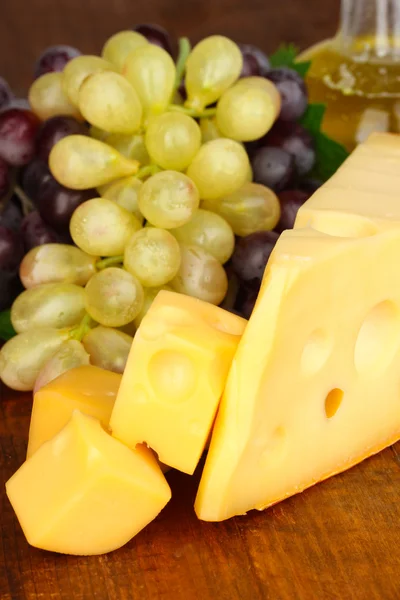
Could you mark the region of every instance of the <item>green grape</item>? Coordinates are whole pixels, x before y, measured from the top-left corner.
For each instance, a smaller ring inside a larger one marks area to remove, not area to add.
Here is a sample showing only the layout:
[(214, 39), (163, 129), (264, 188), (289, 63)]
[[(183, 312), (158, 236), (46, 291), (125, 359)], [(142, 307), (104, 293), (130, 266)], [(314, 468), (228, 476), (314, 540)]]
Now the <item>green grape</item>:
[(242, 54), (238, 46), (231, 40), (223, 36), (214, 35), (204, 39), (194, 47), (187, 60), (185, 82), (188, 98), (186, 105), (200, 110), (219, 99), (222, 93), (232, 85), (239, 77), (243, 64)]
[(125, 76), (135, 89), (140, 99), (146, 120), (151, 116), (163, 113), (166, 109), (171, 100), (174, 89), (175, 75), (175, 65), (170, 55), (163, 49), (152, 44), (148, 44), (136, 49), (128, 55), (123, 71)]
[(134, 174), (138, 171), (139, 162), (127, 159), (106, 143), (81, 135), (70, 135), (57, 142), (51, 150), (49, 158), (49, 167), (56, 180), (63, 185), (72, 189), (90, 189), (110, 182), (121, 177)]
[(150, 287), (144, 289), (144, 300), (143, 305), (141, 310), (137, 316), (134, 321), (136, 328), (139, 328), (141, 322), (147, 313), (159, 291), (164, 290), (169, 291), (173, 291), (172, 287), (166, 285), (159, 287)]
[(127, 80), (120, 74), (109, 71), (103, 71), (87, 77), (80, 87), (79, 94), (79, 109), (84, 118), (91, 124), (111, 133), (124, 134), (133, 134), (139, 129), (142, 117), (142, 108), (137, 93)]
[(102, 57), (106, 60), (115, 65), (118, 71), (122, 71), (123, 67), (130, 52), (141, 46), (147, 45), (148, 41), (144, 36), (137, 32), (129, 30), (122, 31), (115, 34), (108, 39), (102, 50)]
[(190, 220), (194, 212), (199, 207), (199, 194), (196, 186), (190, 178), (183, 174), (175, 171), (163, 171), (149, 178), (143, 185), (139, 193), (139, 207), (141, 212), (148, 221), (154, 226), (166, 229), (178, 227)]
[(0, 352), (0, 378), (6, 385), (12, 389), (22, 391), (29, 391), (33, 390), (39, 372), (57, 350), (65, 339), (67, 339), (67, 334), (65, 330), (58, 330), (49, 327), (33, 329), (17, 335), (4, 344)]
[(85, 293), (82, 287), (75, 284), (67, 283), (46, 283), (26, 290), (19, 295), (14, 302), (11, 309), (11, 319), (14, 329), (19, 333), (35, 328), (47, 326), (59, 329), (73, 326), (80, 322), (85, 314)]
[(72, 104), (62, 88), (62, 74), (58, 72), (51, 72), (43, 75), (36, 79), (30, 87), (28, 98), (32, 111), (43, 121), (57, 115), (67, 115), (82, 121), (82, 117), (76, 106)]
[(200, 127), (202, 139), (202, 143), (204, 144), (210, 141), (223, 137), (221, 133), (218, 128), (215, 117), (210, 118), (204, 118), (200, 119)]
[(137, 160), (142, 167), (150, 163), (150, 158), (145, 143), (143, 135), (137, 134), (133, 135), (111, 134), (107, 136), (107, 143), (114, 148), (121, 154), (127, 158)]
[(116, 329), (98, 326), (87, 333), (82, 342), (83, 346), (90, 356), (90, 363), (103, 369), (123, 374), (132, 343), (133, 338), (125, 333)]
[(279, 91), (275, 85), (269, 80), (264, 77), (253, 76), (251, 77), (241, 78), (236, 82), (235, 87), (251, 87), (261, 89), (268, 93), (270, 97), (275, 108), (276, 115), (280, 114), (281, 104), (281, 96)]
[(149, 122), (145, 138), (146, 146), (152, 162), (167, 170), (183, 171), (187, 168), (198, 151), (201, 144), (201, 132), (199, 127), (195, 120), (185, 114), (172, 112), (167, 112), (159, 116), (152, 118)]
[(223, 264), (228, 261), (233, 252), (235, 241), (232, 229), (228, 223), (221, 217), (213, 212), (206, 210), (198, 209), (189, 222), (178, 228), (171, 230), (171, 232), (179, 242), (190, 246), (194, 245), (200, 247), (214, 257)]
[(142, 229), (134, 234), (130, 239), (125, 248), (124, 261), (124, 267), (137, 278), (146, 287), (154, 287), (163, 285), (170, 281), (177, 273), (180, 265), (181, 258), (179, 244), (171, 233), (165, 230), (153, 227)]
[(260, 87), (255, 86), (235, 85), (223, 93), (218, 102), (216, 116), (217, 126), (223, 135), (237, 141), (253, 141), (260, 138), (266, 134), (271, 128), (278, 115), (274, 101), (270, 94)]
[(218, 260), (213, 256), (197, 246), (187, 246), (181, 243), (181, 266), (175, 278), (171, 281), (171, 285), (175, 291), (184, 294), (195, 297), (207, 302), (217, 305), (221, 303), (226, 294), (228, 286), (227, 276), (224, 268)]
[(122, 269), (114, 267), (110, 267), (96, 273), (88, 282), (85, 289), (86, 296), (85, 300), (87, 313), (96, 321), (102, 325), (110, 327), (119, 327), (130, 323), (137, 315), (142, 308), (144, 296), (143, 289), (139, 281), (130, 273)]
[(260, 184), (246, 182), (242, 187), (231, 194), (223, 197), (217, 201), (209, 202), (205, 201), (202, 205), (203, 207), (214, 211), (226, 219), (237, 236), (246, 236), (259, 231), (268, 231), (274, 229), (278, 222), (280, 217), (280, 204), (277, 196), (272, 190)]
[(84, 365), (90, 365), (89, 355), (79, 341), (71, 339), (63, 342), (55, 353), (45, 364), (40, 371), (36, 379), (33, 391), (33, 395), (41, 388), (62, 374), (74, 368)]
[(144, 218), (139, 209), (138, 198), (139, 192), (143, 184), (143, 182), (134, 176), (130, 176), (119, 180), (108, 185), (104, 190), (102, 194), (102, 197), (113, 201), (133, 214), (137, 218), (141, 225), (143, 224)]
[(45, 244), (31, 249), (25, 256), (20, 265), (20, 278), (24, 287), (28, 289), (46, 283), (55, 283), (60, 282), (77, 284), (82, 286), (86, 284), (96, 271), (96, 258), (85, 253), (81, 250), (71, 245), (63, 244)]
[(133, 214), (113, 201), (105, 198), (96, 198), (80, 204), (72, 215), (70, 222), (70, 234), (75, 244), (89, 255), (110, 257), (122, 255), (126, 244), (131, 235), (141, 228), (141, 223)]
[(91, 55), (82, 55), (74, 58), (67, 63), (62, 73), (62, 85), (64, 92), (75, 107), (79, 105), (79, 91), (82, 84), (89, 75), (104, 71), (115, 71), (117, 70), (115, 66), (106, 60), (97, 56)]
[(95, 126), (91, 125), (89, 129), (90, 136), (95, 139), (99, 141), (104, 141), (104, 142), (109, 138), (111, 134)]
[(196, 183), (201, 199), (215, 199), (233, 192), (244, 184), (248, 177), (249, 161), (247, 154), (242, 145), (235, 141), (224, 138), (220, 138), (206, 143), (202, 146), (187, 170), (187, 175)]

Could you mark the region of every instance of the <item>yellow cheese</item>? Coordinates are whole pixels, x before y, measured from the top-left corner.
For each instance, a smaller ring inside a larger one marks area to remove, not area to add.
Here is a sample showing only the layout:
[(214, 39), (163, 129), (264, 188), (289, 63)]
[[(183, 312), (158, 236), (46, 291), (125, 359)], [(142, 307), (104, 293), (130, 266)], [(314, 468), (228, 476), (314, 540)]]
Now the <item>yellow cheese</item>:
[(121, 375), (89, 365), (75, 368), (68, 371), (46, 385), (35, 394), (31, 418), (27, 455), (28, 459), (44, 442), (49, 440), (66, 425), (75, 409), (79, 410), (86, 414), (98, 418), (105, 429), (108, 425), (112, 410), (121, 380)]
[(129, 446), (134, 448), (137, 443), (145, 442), (158, 453), (159, 459), (164, 463), (187, 473), (193, 473), (203, 451), (210, 432), (232, 359), (245, 326), (245, 320), (222, 309), (194, 298), (167, 291), (160, 291), (142, 322), (134, 339), (110, 422), (113, 435)]
[(43, 444), (32, 457), (25, 462), (6, 484), (7, 495), (15, 511), (28, 542), (35, 547), (56, 552), (80, 555), (101, 554), (121, 547), (156, 517), (171, 497), (170, 489), (152, 453), (145, 447), (132, 451), (104, 431), (98, 421), (75, 410), (70, 421), (53, 439)]
[[(282, 234), (267, 266), (258, 300), (233, 361), (214, 430), (195, 505), (197, 514), (201, 519), (214, 521), (245, 513), (254, 508), (261, 510), (326, 478), (350, 467), (394, 442), (400, 438), (399, 381), (400, 363), (400, 211), (392, 197), (371, 194), (366, 182), (375, 178), (366, 159), (362, 180), (351, 175), (351, 159), (299, 212), (295, 229)], [(385, 146), (381, 139), (369, 141), (372, 162)], [(400, 136), (395, 143), (390, 139), (389, 150), (396, 148), (400, 173)], [(335, 185), (344, 176), (351, 185), (349, 191)], [(390, 176), (386, 175), (386, 185), (390, 188)]]

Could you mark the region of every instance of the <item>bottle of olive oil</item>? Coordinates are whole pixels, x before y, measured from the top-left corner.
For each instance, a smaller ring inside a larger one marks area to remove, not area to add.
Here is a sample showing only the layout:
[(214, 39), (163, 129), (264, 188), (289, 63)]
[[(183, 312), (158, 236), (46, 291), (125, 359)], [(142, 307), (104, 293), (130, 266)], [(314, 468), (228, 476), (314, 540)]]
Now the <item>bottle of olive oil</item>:
[(341, 19), (339, 31), (335, 37), (318, 44), (301, 54), (299, 60), (311, 60), (311, 65), (307, 77), (311, 102), (322, 102), (327, 106), (322, 129), (331, 137), (344, 144), (350, 152), (358, 142), (364, 141), (372, 131), (383, 131), (400, 132), (400, 0), (341, 0)]

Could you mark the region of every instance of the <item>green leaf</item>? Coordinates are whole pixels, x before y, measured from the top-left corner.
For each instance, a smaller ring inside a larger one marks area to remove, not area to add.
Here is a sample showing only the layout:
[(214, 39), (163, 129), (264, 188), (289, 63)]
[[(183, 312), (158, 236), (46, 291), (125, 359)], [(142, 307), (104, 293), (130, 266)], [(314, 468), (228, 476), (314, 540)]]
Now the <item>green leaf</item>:
[(318, 132), (315, 136), (315, 144), (316, 148), (317, 162), (314, 170), (317, 177), (325, 181), (333, 175), (346, 159), (349, 155), (348, 151), (341, 144), (330, 138), (322, 132)]
[(11, 323), (10, 314), (10, 310), (7, 310), (0, 313), (0, 339), (6, 341), (15, 336), (16, 333)]
[(296, 58), (298, 54), (298, 48), (293, 44), (282, 44), (277, 50), (276, 52), (269, 56), (270, 63), (272, 67), (286, 67), (290, 68), (294, 70), (303, 78), (305, 77), (311, 65), (311, 61), (296, 62)]
[(300, 121), (300, 124), (314, 134), (319, 132), (321, 128), (323, 118), (325, 113), (326, 107), (323, 103), (319, 104), (309, 104), (305, 113)]

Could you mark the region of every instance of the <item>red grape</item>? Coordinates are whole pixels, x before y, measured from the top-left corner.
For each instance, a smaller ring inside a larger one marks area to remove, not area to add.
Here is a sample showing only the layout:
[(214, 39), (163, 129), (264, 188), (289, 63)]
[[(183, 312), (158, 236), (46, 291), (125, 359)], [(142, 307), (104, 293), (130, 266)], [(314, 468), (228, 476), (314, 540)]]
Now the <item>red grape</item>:
[(59, 233), (68, 233), (70, 219), (75, 209), (85, 201), (98, 196), (95, 190), (72, 190), (61, 185), (51, 176), (44, 179), (39, 187), (36, 198), (36, 203), (42, 219), (52, 228)]
[(171, 38), (166, 29), (156, 24), (137, 24), (133, 29), (144, 36), (149, 42), (162, 48), (172, 55), (174, 54), (173, 51)]
[(323, 184), (323, 181), (313, 178), (306, 178), (300, 182), (300, 189), (306, 192), (310, 195), (314, 194)]
[(69, 61), (73, 58), (81, 54), (79, 50), (70, 46), (63, 45), (49, 47), (40, 55), (36, 63), (34, 73), (34, 77), (37, 78), (46, 73), (53, 72), (61, 72)]
[(303, 115), (307, 107), (308, 101), (308, 94), (306, 86), (303, 80), (297, 72), (292, 69), (285, 67), (271, 69), (266, 76), (275, 84), (280, 93), (282, 103), (279, 118), (285, 121), (296, 121)]
[(265, 53), (255, 46), (250, 44), (238, 44), (242, 54), (243, 60), (243, 65), (240, 77), (261, 76), (266, 76), (270, 69), (270, 63), (268, 58)]
[(3, 271), (0, 267), (0, 312), (10, 307), (17, 296), (23, 291), (23, 287), (19, 278), (18, 273), (11, 273), (7, 271)]
[(257, 285), (255, 288), (244, 284), (241, 287), (235, 307), (240, 315), (246, 319), (249, 319), (253, 311), (258, 295), (259, 291), (259, 287)]
[(36, 143), (37, 156), (47, 163), (51, 148), (61, 139), (69, 135), (77, 134), (84, 135), (88, 133), (87, 127), (70, 116), (55, 116), (44, 122), (40, 127), (37, 134)]
[(22, 171), (21, 176), (21, 187), (33, 203), (37, 203), (39, 187), (49, 179), (53, 179), (51, 173), (47, 165), (41, 160), (36, 158), (28, 164)]
[(280, 219), (275, 229), (279, 233), (287, 229), (293, 228), (297, 213), (299, 209), (310, 196), (310, 194), (305, 191), (298, 189), (294, 189), (292, 190), (285, 190), (279, 194), (279, 198), (281, 209), (281, 214)]
[(5, 196), (8, 191), (10, 187), (10, 168), (8, 164), (1, 158), (0, 159), (0, 199), (4, 196)]
[(10, 102), (13, 97), (13, 94), (10, 88), (8, 83), (4, 78), (0, 77), (0, 110), (9, 105)]
[(33, 211), (26, 216), (23, 220), (21, 228), (24, 244), (26, 252), (35, 247), (43, 244), (59, 242), (59, 239), (55, 233), (45, 223), (40, 215), (37, 211)]
[(16, 197), (12, 196), (8, 201), (0, 212), (0, 224), (11, 230), (16, 233), (18, 233), (21, 225), (22, 218), (22, 214)]
[(4, 226), (5, 225), (0, 225), (0, 270), (9, 272), (10, 273), (14, 273), (18, 267), (23, 255), (23, 245), (19, 234)]
[(260, 285), (268, 259), (272, 251), (279, 236), (276, 232), (270, 231), (260, 231), (239, 239), (236, 243), (235, 249), (232, 258), (232, 268), (240, 280), (256, 287)]
[(311, 171), (315, 164), (316, 158), (313, 136), (300, 124), (278, 121), (270, 131), (263, 139), (262, 144), (266, 146), (273, 146), (282, 148), (293, 156), (297, 172), (301, 177)]
[(295, 166), (294, 159), (291, 154), (280, 148), (276, 147), (262, 147), (255, 151), (252, 158), (252, 165), (254, 180), (256, 183), (260, 183), (270, 188), (275, 191), (280, 191), (289, 185), (293, 180), (295, 173)]
[(0, 114), (0, 157), (13, 166), (20, 166), (28, 163), (34, 157), (35, 151), (35, 137), (39, 122), (36, 116), (30, 111), (14, 108), (10, 108)]

